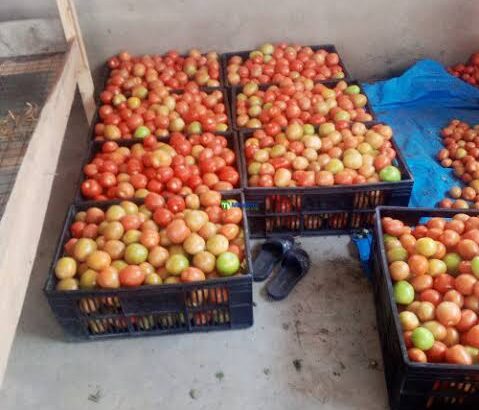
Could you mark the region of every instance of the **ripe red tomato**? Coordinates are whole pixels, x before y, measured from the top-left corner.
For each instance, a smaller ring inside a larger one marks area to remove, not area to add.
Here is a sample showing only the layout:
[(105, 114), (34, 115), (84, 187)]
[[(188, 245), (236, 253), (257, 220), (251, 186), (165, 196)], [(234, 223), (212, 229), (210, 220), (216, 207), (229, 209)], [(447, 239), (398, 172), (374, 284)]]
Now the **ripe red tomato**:
[(173, 218), (173, 214), (169, 209), (163, 208), (158, 208), (154, 211), (153, 215), (153, 219), (158, 225), (162, 227), (166, 227), (172, 220)]
[(89, 198), (94, 198), (101, 194), (102, 192), (102, 187), (99, 182), (93, 179), (86, 179), (81, 185), (81, 191), (83, 196)]
[(164, 207), (165, 203), (165, 202), (164, 198), (160, 195), (156, 193), (148, 193), (148, 194), (145, 198), (145, 205), (149, 210), (154, 211), (158, 208)]
[(183, 211), (186, 207), (184, 199), (180, 196), (176, 195), (171, 197), (167, 200), (167, 206), (170, 211), (175, 214)]
[(228, 182), (235, 187), (238, 183), (239, 179), (239, 175), (238, 173), (233, 167), (229, 166), (224, 166), (226, 167), (221, 168), (218, 175), (220, 180)]

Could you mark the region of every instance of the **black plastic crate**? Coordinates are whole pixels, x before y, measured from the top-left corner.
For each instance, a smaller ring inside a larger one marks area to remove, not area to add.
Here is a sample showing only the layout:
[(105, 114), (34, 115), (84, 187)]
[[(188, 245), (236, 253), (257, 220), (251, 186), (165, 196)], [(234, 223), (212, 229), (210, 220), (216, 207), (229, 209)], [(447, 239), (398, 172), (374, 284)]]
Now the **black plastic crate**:
[(479, 406), (479, 364), (469, 366), (450, 364), (415, 363), (409, 360), (406, 346), (403, 339), (398, 310), (393, 297), (393, 285), (389, 274), (386, 253), (383, 244), (383, 234), (381, 224), (381, 218), (390, 217), (399, 219), (406, 224), (415, 225), (423, 218), (436, 217), (450, 218), (458, 213), (465, 213), (470, 215), (479, 216), (479, 211), (443, 209), (389, 207), (378, 207), (375, 216), (375, 231), (373, 247), (371, 254), (373, 265), (373, 285), (376, 309), (377, 323), (380, 338), (390, 405), (392, 410), (443, 409), (472, 409), (477, 410)]
[[(243, 88), (242, 86), (238, 86), (229, 88), (229, 93), (228, 97), (231, 104), (230, 113), (231, 123), (234, 130), (241, 131), (250, 131), (255, 130), (254, 128), (240, 127), (237, 124), (236, 120), (237, 116), (236, 111), (236, 96), (240, 93)], [(367, 95), (364, 90), (360, 82), (356, 80), (350, 79), (343, 80), (337, 80), (319, 81), (314, 83), (316, 84), (320, 83), (330, 88), (336, 86), (338, 82), (342, 81), (346, 81), (348, 85), (358, 85), (362, 94)], [(369, 96), (365, 107), (367, 113), (369, 113), (372, 117), (372, 121), (376, 121), (376, 116), (374, 111), (369, 101)], [(259, 89), (263, 91), (276, 84), (269, 83), (267, 84), (260, 84)], [(312, 125), (318, 125), (317, 123)]]
[[(131, 337), (218, 330), (227, 330), (245, 328), (253, 325), (252, 270), (248, 226), (245, 212), (243, 218), (243, 227), (245, 234), (246, 273), (242, 275), (229, 278), (219, 278), (196, 283), (185, 283), (154, 286), (143, 286), (132, 289), (121, 288), (113, 290), (105, 289), (66, 291), (57, 291), (55, 287), (57, 282), (54, 272), (55, 263), (63, 254), (63, 246), (70, 237), (69, 228), (76, 213), (91, 206), (97, 206), (104, 210), (118, 201), (72, 205), (69, 209), (44, 288), (44, 292), (53, 312), (69, 341), (84, 341), (108, 338)], [(243, 193), (236, 191), (223, 195), (223, 199), (234, 199), (244, 202)]]
[[(85, 157), (83, 163), (78, 184), (78, 189), (75, 198), (75, 203), (84, 202), (91, 202), (92, 200), (84, 197), (81, 192), (81, 184), (86, 178), (83, 172), (83, 168), (92, 160), (96, 154), (102, 150), (103, 141), (91, 141)], [(233, 132), (228, 132), (224, 133), (216, 133), (216, 135), (223, 135), (227, 140), (228, 144), (227, 146), (235, 152), (235, 163), (234, 165), (239, 174), (239, 185), (233, 189), (236, 190), (241, 189), (243, 185), (242, 177), (240, 153), (237, 138)], [(130, 147), (135, 144), (142, 143), (143, 140), (139, 139), (126, 140), (123, 139), (115, 142), (120, 146), (125, 146)], [(157, 137), (158, 141), (168, 143), (170, 138), (171, 137)], [(228, 191), (219, 191), (223, 193), (232, 192), (233, 190)], [(188, 136), (188, 133), (183, 135)]]
[[(231, 57), (237, 56), (241, 57), (244, 61), (249, 58), (249, 54), (255, 50), (245, 50), (247, 51), (228, 52), (220, 55), (221, 68), (221, 72), (223, 76), (223, 85), (225, 86), (232, 87), (233, 85), (229, 84), (227, 78), (227, 71), (228, 63)], [(337, 53), (339, 57), (339, 64), (342, 68), (345, 75), (344, 80), (350, 79), (351, 77), (339, 53), (336, 48), (334, 44), (327, 44), (323, 45), (315, 45), (309, 46), (313, 51), (317, 51), (323, 49), (329, 53)], [(330, 79), (326, 80), (318, 81), (319, 82), (326, 82), (332, 80)], [(302, 47), (308, 47), (307, 45)]]
[[(394, 183), (380, 182), (371, 184), (341, 185), (322, 187), (269, 188), (248, 186), (248, 176), (245, 157), (241, 154), (241, 170), (245, 199), (248, 205), (247, 210), (251, 236), (256, 238), (263, 237), (273, 233), (287, 233), (306, 236), (350, 233), (373, 227), (374, 221), (374, 211), (377, 206), (383, 205), (408, 206), (413, 186), (413, 177), (398, 146), (392, 138), (392, 144), (397, 154), (393, 163), (401, 172), (402, 180)], [(244, 154), (244, 140), (255, 131), (248, 130), (239, 133), (239, 145), (240, 153)], [(367, 123), (368, 127), (376, 123)]]

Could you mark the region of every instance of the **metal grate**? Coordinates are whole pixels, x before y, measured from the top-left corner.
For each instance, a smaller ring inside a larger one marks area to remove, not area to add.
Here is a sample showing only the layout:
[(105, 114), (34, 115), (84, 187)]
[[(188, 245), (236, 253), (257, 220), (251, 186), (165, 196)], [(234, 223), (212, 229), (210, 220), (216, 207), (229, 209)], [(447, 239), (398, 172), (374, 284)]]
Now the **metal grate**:
[(31, 136), (35, 128), (39, 115), (48, 95), (60, 73), (64, 58), (64, 53), (55, 53), (33, 56), (25, 56), (10, 58), (0, 58), (0, 218), (2, 216), (24, 156)]

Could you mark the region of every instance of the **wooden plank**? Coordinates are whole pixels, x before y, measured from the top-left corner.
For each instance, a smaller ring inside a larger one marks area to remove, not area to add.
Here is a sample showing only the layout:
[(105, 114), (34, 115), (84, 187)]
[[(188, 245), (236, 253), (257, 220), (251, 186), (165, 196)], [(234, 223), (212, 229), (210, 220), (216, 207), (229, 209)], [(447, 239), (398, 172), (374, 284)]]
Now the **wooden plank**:
[(69, 48), (65, 56), (65, 63), (61, 74), (42, 110), (36, 127), (29, 144), (0, 224), (0, 387), (2, 383), (26, 292), (37, 249), (48, 204), (57, 164), (76, 88), (78, 73), (76, 69), (80, 59), (79, 49), (75, 41), (69, 43)]
[(56, 0), (59, 13), (65, 35), (67, 41), (71, 41), (75, 38), (79, 46), (80, 58), (80, 64), (78, 68), (79, 72), (78, 79), (78, 85), (87, 119), (89, 124), (91, 124), (95, 115), (96, 107), (94, 97), (94, 86), (89, 65), (88, 58), (84, 44), (78, 19), (75, 7), (72, 0)]

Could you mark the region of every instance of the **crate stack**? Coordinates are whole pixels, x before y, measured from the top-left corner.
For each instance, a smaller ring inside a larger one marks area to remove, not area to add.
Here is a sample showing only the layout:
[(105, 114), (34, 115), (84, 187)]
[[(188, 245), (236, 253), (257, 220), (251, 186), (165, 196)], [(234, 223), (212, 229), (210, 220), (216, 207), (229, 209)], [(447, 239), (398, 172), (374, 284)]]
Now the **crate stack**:
[[(238, 139), (241, 156), (241, 166), (242, 186), (248, 206), (247, 210), (250, 232), (253, 238), (260, 238), (272, 234), (288, 234), (305, 236), (350, 233), (373, 227), (374, 209), (380, 205), (407, 206), (412, 192), (413, 178), (397, 145), (392, 141), (393, 146), (397, 154), (394, 164), (401, 172), (402, 181), (393, 183), (372, 183), (347, 186), (313, 187), (302, 188), (254, 187), (248, 185), (248, 173), (244, 150), (244, 141), (253, 134), (254, 129), (239, 127), (236, 120), (236, 97), (242, 90), (241, 86), (233, 86), (227, 81), (228, 63), (232, 57), (239, 56), (244, 62), (252, 51), (224, 53), (222, 59), (225, 86), (229, 88), (230, 109), (234, 128)], [(352, 78), (342, 59), (339, 55), (339, 63), (344, 74), (344, 79), (348, 85), (358, 85), (362, 91), (361, 84)], [(330, 53), (338, 53), (334, 45), (309, 46), (313, 51), (324, 50)], [(318, 81), (332, 88), (341, 80), (328, 78), (323, 81)], [(260, 90), (265, 90), (273, 84), (259, 82)], [(375, 120), (375, 115), (368, 101), (366, 110)], [(373, 121), (365, 124), (369, 128), (377, 123)]]
[[(65, 292), (56, 290), (57, 280), (54, 271), (57, 260), (64, 255), (64, 246), (72, 236), (69, 228), (75, 220), (76, 213), (95, 206), (105, 211), (111, 205), (121, 203), (120, 199), (96, 201), (84, 196), (80, 188), (86, 177), (82, 170), (75, 199), (67, 214), (44, 289), (51, 308), (69, 341), (99, 340), (109, 338), (135, 337), (181, 333), (237, 329), (248, 327), (253, 324), (253, 313), (250, 237), (246, 214), (244, 213), (242, 224), (245, 237), (245, 255), (246, 261), (245, 274), (232, 277), (209, 279), (202, 282), (182, 283), (131, 288), (79, 290)], [(237, 139), (232, 131), (230, 109), (226, 88), (220, 87), (201, 87), (202, 91), (211, 92), (218, 90), (222, 91), (228, 119), (228, 130), (216, 133), (225, 137), (229, 148), (234, 151), (236, 157), (234, 167), (240, 170), (240, 156)], [(91, 141), (82, 165), (89, 164), (107, 141), (96, 138), (96, 128), (100, 122), (100, 112), (101, 100), (97, 99), (97, 111), (90, 132)], [(245, 202), (240, 183), (238, 189), (221, 192), (223, 200), (233, 200), (243, 204)], [(130, 147), (136, 143), (141, 143), (142, 139), (121, 139), (114, 141), (121, 147)], [(171, 138), (167, 135), (156, 137), (160, 141), (168, 143)], [(104, 88), (107, 89), (110, 70), (106, 70)], [(171, 89), (170, 93), (180, 94), (184, 89)], [(132, 199), (138, 206), (145, 202), (141, 199)], [(220, 82), (223, 77), (220, 70)]]

